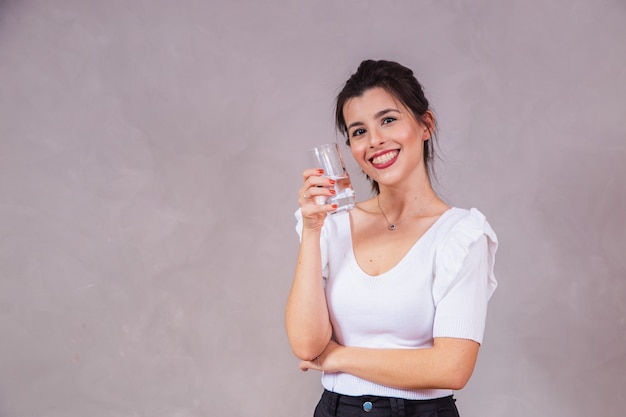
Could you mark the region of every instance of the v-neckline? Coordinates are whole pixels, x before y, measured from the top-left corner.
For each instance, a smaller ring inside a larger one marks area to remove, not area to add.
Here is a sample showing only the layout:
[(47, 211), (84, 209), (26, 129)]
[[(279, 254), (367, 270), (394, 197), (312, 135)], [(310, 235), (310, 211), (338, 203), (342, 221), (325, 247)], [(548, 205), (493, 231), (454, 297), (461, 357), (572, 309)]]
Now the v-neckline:
[(352, 231), (352, 218), (351, 213), (348, 217), (349, 241), (352, 259), (362, 274), (369, 278), (379, 278), (390, 273), (401, 266), (401, 265), (409, 255), (423, 241), (426, 236), (440, 224), (443, 218), (453, 211), (456, 207), (450, 207), (439, 216), (416, 240), (409, 248), (403, 256), (392, 266), (388, 269), (376, 275), (372, 275), (366, 272), (359, 263), (354, 250)]

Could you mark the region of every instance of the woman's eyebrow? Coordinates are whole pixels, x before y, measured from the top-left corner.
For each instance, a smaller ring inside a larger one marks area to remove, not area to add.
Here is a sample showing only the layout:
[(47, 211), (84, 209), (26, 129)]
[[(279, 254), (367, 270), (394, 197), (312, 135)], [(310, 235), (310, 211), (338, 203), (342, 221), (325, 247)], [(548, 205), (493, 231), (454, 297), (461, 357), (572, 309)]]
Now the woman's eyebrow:
[[(393, 108), (387, 108), (389, 109), (384, 109), (378, 112), (374, 115), (374, 119), (377, 119), (390, 112), (394, 112), (399, 113), (401, 112), (397, 109)], [(347, 131), (354, 127), (357, 126), (363, 125), (365, 123), (358, 121), (352, 123), (347, 127)]]
[(381, 117), (387, 113), (392, 112), (400, 113), (401, 112), (397, 109), (393, 108), (389, 108), (380, 111), (375, 114), (374, 118), (377, 119)]
[(347, 130), (349, 130), (354, 127), (364, 125), (364, 123), (359, 121), (351, 123), (348, 127), (347, 125)]

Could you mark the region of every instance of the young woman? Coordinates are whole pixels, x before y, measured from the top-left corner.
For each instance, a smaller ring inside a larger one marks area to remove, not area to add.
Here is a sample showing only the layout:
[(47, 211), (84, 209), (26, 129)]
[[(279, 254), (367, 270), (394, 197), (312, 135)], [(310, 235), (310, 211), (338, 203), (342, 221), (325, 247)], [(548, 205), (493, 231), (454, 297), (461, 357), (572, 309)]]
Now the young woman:
[(432, 144), (436, 123), (420, 84), (409, 69), (395, 62), (366, 60), (362, 62), (336, 98), (336, 121), (338, 130), (345, 135), (353, 157), (372, 183), (375, 197), (359, 203), (348, 213), (328, 215), (333, 205), (316, 205), (314, 196), (331, 195), (332, 181), (316, 168), (304, 170), (296, 219), (301, 243), (294, 277), (286, 308), (286, 329), (293, 352), (301, 360), (300, 369), (322, 371), (323, 395), (315, 411), (315, 417), (368, 415), (373, 416), (458, 416), (453, 391), (463, 388), (472, 374), (483, 335), (488, 301), (496, 286), (493, 270), (497, 237), (480, 210), (449, 207), (433, 190), (430, 179), (434, 148)]

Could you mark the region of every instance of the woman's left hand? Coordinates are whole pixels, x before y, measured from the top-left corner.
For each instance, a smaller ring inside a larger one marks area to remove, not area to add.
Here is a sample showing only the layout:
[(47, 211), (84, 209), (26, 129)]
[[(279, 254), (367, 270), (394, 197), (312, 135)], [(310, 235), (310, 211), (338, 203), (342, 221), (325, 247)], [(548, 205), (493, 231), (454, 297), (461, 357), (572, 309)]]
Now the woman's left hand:
[(310, 361), (300, 361), (299, 368), (303, 371), (307, 371), (310, 369), (320, 371), (328, 372), (330, 373), (339, 371), (337, 361), (337, 354), (343, 347), (333, 340), (331, 339), (324, 351), (316, 358)]

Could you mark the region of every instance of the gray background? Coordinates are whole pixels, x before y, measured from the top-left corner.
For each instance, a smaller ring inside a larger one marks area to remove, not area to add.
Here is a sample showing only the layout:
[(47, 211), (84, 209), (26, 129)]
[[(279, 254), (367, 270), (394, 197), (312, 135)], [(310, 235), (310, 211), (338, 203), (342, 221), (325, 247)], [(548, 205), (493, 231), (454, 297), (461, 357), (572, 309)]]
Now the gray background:
[[(440, 124), (439, 191), (452, 205), (481, 208), (502, 240), (496, 267), (500, 286), (491, 302), (485, 341), (473, 379), (457, 396), (463, 417), (580, 416), (622, 416), (626, 361), (626, 209), (626, 3), (618, 0), (578, 1), (326, 1), (253, 1), (0, 0), (0, 415), (20, 417), (309, 416), (320, 393), (319, 373), (301, 373), (287, 343), (283, 326), (283, 310), (298, 249), (293, 216), (307, 147), (337, 139), (332, 124), (332, 98), (363, 58), (395, 59), (415, 70), (433, 104)], [(365, 199), (370, 190), (357, 170), (351, 168), (358, 195)]]

